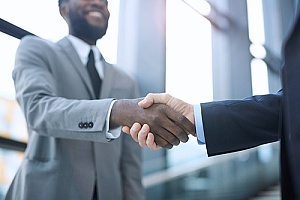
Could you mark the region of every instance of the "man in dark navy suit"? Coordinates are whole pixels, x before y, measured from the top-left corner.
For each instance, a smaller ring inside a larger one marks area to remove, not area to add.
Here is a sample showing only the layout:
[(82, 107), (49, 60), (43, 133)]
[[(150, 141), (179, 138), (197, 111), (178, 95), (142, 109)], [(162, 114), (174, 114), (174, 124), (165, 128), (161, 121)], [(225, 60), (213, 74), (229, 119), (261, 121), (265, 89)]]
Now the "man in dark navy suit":
[[(285, 43), (284, 49), (284, 64), (282, 70), (282, 82), (283, 86), (282, 90), (275, 94), (262, 95), (250, 97), (242, 100), (231, 100), (210, 102), (197, 105), (193, 105), (186, 103), (167, 94), (148, 94), (144, 101), (140, 102), (140, 106), (146, 108), (155, 103), (163, 103), (180, 112), (196, 125), (198, 144), (206, 144), (208, 155), (211, 156), (237, 151), (280, 140), (281, 146), (281, 187), (282, 199), (289, 200), (295, 200), (300, 199), (300, 19), (299, 15), (300, 7), (298, 6), (294, 25)], [(163, 135), (159, 133), (150, 133), (150, 127), (147, 125), (142, 125), (136, 123), (130, 128), (124, 126), (123, 131), (131, 134), (133, 138), (143, 146), (147, 146), (153, 150), (160, 148), (173, 138), (164, 137), (165, 141), (160, 141), (156, 140), (156, 135)]]

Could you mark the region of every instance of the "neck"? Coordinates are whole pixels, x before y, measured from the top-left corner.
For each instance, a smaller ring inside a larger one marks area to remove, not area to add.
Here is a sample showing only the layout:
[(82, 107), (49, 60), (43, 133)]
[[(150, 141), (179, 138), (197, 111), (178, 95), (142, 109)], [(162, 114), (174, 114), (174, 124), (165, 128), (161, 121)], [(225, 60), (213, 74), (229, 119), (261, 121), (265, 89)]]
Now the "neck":
[(80, 36), (77, 35), (72, 33), (69, 33), (69, 34), (74, 36), (82, 40), (88, 44), (91, 45), (96, 45), (97, 40), (94, 39), (90, 39)]

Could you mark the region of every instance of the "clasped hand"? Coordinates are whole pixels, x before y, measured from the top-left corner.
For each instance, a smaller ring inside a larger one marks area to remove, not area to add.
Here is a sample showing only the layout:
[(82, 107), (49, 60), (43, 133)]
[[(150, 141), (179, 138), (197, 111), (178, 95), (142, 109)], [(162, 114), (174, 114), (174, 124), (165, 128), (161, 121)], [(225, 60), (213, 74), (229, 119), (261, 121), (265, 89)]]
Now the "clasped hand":
[[(175, 140), (176, 134), (172, 136), (172, 134), (166, 134), (166, 132), (155, 132), (150, 124), (143, 124), (136, 122), (131, 127), (125, 126), (122, 129), (124, 133), (130, 134), (135, 141), (142, 147), (148, 146), (152, 150), (156, 150), (163, 147), (169, 149), (173, 147), (174, 143), (171, 142)], [(173, 109), (184, 116), (192, 123), (193, 127), (192, 129), (189, 129), (188, 133), (194, 136), (196, 136), (194, 123), (195, 125), (193, 106), (189, 104), (166, 93), (156, 94), (149, 93), (143, 100), (138, 103), (139, 106), (144, 109), (148, 109), (158, 104), (164, 104)], [(183, 126), (177, 122), (177, 126)], [(187, 142), (185, 140), (180, 142)]]

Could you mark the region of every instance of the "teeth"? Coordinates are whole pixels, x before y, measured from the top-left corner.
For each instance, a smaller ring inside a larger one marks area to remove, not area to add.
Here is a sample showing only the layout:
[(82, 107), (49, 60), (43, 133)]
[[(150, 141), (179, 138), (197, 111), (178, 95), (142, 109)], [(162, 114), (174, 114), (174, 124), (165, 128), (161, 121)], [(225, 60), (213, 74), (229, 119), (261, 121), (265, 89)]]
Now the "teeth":
[(89, 15), (100, 18), (104, 17), (103, 16), (100, 12), (92, 11), (94, 12), (90, 12)]

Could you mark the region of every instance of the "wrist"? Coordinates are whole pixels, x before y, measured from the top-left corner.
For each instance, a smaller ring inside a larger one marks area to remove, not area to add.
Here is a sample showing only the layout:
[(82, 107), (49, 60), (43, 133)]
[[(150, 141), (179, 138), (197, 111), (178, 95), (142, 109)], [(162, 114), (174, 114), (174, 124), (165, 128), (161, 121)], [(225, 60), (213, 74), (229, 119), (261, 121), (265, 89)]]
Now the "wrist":
[(195, 125), (194, 108), (193, 105), (189, 104), (188, 105), (189, 109), (188, 110), (188, 116), (187, 117), (192, 123), (193, 124)]
[(113, 128), (119, 126), (126, 126), (131, 127), (132, 125), (132, 118), (133, 120), (135, 116), (139, 107), (138, 104), (137, 106), (139, 100), (133, 99), (120, 99), (122, 100), (117, 100), (114, 104), (111, 111), (110, 120), (110, 128)]
[(123, 112), (125, 108), (124, 104), (126, 103), (125, 100), (116, 100), (112, 107), (111, 111), (110, 120), (110, 128), (114, 128), (118, 126), (121, 126), (122, 124), (122, 110)]

